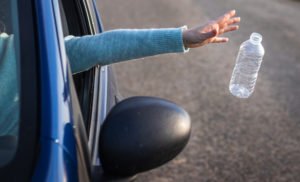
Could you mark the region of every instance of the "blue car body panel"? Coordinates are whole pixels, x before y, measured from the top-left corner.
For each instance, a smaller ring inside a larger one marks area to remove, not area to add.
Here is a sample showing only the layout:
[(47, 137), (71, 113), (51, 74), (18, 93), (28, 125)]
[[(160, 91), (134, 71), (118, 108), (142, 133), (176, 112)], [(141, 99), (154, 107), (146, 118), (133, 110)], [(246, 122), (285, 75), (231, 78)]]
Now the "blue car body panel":
[(64, 50), (64, 45), (60, 19), (58, 17), (59, 15), (58, 0), (50, 0), (35, 0), (36, 10), (38, 33), (38, 42), (40, 55), (40, 69), (41, 81), (40, 79), (41, 94), (40, 139), (40, 153), (38, 157), (35, 172), (31, 181), (49, 181), (53, 182), (68, 181), (78, 181), (76, 150), (76, 141), (74, 137), (72, 118), (72, 107), (69, 84), (68, 71), (68, 65)]

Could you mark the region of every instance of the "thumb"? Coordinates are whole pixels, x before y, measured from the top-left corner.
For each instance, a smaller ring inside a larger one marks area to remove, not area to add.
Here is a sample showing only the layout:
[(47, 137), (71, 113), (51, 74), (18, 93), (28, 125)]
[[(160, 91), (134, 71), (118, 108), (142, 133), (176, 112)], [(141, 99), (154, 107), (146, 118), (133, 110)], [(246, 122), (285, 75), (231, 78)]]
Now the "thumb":
[(214, 29), (209, 32), (205, 33), (203, 33), (203, 38), (207, 39), (215, 37), (217, 34), (217, 29)]

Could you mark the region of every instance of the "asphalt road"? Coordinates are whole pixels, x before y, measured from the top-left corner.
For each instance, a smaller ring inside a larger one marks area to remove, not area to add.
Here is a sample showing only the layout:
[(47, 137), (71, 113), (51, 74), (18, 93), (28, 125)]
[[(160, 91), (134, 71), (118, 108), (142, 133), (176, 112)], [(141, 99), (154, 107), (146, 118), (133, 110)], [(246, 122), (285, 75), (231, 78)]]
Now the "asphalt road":
[[(210, 45), (199, 49), (193, 50), (186, 54), (174, 54), (154, 57), (115, 65), (115, 70), (121, 93), (126, 97), (140, 95), (146, 95), (162, 97), (173, 101), (185, 108), (191, 115), (193, 126), (192, 136), (185, 150), (173, 161), (162, 167), (147, 173), (139, 175), (137, 181), (172, 182), (182, 181), (193, 182), (212, 181), (244, 182), (248, 181), (271, 182), (283, 181), (294, 182), (300, 182), (300, 16), (300, 2), (291, 0), (200, 0), (99, 0), (99, 6), (106, 30), (118, 28), (127, 28), (176, 27), (184, 25), (191, 27), (205, 22), (211, 18), (216, 17), (231, 9), (236, 9), (242, 19), (240, 31), (228, 34), (230, 42), (226, 44)], [(234, 64), (239, 45), (254, 31), (261, 33), (263, 37), (263, 42), (266, 52), (254, 93), (249, 99), (238, 99), (230, 95), (228, 88), (229, 81)]]

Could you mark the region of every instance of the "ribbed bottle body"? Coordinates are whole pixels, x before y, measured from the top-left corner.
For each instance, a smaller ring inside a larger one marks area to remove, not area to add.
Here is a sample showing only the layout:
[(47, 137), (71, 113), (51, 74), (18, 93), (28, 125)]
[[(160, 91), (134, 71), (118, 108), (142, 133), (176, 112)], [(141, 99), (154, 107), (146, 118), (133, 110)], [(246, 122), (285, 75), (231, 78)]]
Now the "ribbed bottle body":
[(230, 82), (229, 89), (232, 94), (237, 97), (242, 98), (247, 98), (253, 93), (255, 86), (259, 70), (263, 59), (264, 53), (264, 49), (262, 45), (261, 44), (261, 37), (259, 34), (254, 36), (260, 36), (257, 38), (258, 37), (253, 37), (253, 34), (252, 34), (250, 39), (243, 43), (240, 47), (240, 49), (237, 57), (235, 66), (232, 75)]

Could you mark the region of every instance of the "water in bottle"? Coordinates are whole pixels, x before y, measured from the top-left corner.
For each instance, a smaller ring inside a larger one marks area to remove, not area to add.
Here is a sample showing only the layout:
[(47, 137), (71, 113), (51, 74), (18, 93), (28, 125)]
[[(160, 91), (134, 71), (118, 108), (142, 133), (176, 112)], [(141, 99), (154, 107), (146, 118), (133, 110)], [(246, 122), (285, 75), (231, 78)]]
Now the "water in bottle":
[(247, 98), (253, 93), (258, 74), (263, 57), (265, 52), (263, 47), (261, 43), (262, 39), (261, 35), (257, 33), (252, 33), (249, 40), (246, 41), (241, 44), (238, 55), (236, 60), (236, 64), (234, 68), (230, 82), (229, 89), (232, 94), (233, 95), (240, 98)]

